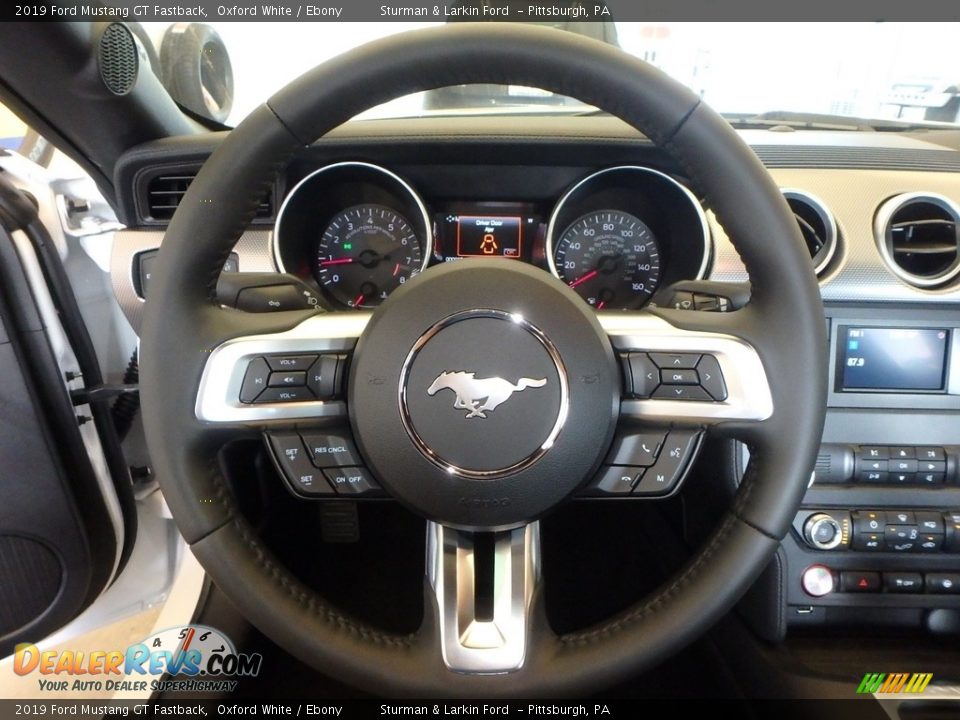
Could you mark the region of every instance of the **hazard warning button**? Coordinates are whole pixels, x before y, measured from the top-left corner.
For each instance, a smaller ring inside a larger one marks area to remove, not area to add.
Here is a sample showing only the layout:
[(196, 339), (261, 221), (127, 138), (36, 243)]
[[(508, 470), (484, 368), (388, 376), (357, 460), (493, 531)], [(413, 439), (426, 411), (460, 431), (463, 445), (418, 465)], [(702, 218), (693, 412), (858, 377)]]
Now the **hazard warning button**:
[(859, 571), (844, 571), (840, 573), (840, 592), (879, 592), (881, 584), (879, 572)]

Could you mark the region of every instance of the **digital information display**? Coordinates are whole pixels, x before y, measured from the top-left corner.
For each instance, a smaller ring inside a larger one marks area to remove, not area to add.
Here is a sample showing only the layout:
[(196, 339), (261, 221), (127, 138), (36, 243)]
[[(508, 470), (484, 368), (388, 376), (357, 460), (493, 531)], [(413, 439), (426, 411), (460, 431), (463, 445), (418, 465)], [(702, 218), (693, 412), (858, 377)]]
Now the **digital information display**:
[(886, 391), (890, 392), (931, 391), (943, 391), (945, 382), (947, 352), (951, 333), (947, 329), (923, 328), (844, 327), (838, 340), (842, 343), (841, 351), (842, 390), (847, 391)]
[(496, 257), (521, 258), (523, 223), (522, 218), (518, 216), (459, 215), (456, 220), (456, 249), (458, 257)]

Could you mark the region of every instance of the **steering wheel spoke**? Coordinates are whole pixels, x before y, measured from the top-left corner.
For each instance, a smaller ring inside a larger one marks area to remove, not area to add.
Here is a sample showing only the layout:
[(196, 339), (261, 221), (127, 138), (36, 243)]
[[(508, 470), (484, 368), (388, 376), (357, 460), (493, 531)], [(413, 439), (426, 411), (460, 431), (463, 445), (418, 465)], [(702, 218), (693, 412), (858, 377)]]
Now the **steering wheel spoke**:
[(535, 522), (507, 531), (474, 534), (431, 522), (428, 526), (426, 567), (429, 584), (433, 590), (437, 606), (442, 659), (448, 669), (457, 673), (498, 674), (520, 670), (526, 660), (531, 609), (540, 574), (539, 523)]

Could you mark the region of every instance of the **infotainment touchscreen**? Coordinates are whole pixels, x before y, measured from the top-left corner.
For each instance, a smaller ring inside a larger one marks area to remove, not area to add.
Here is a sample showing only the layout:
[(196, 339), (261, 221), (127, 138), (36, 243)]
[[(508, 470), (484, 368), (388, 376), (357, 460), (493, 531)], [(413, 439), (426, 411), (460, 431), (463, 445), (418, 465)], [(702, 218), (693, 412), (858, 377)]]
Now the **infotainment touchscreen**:
[(846, 392), (936, 392), (945, 390), (947, 361), (950, 333), (949, 329), (937, 328), (840, 327), (840, 361), (841, 389)]

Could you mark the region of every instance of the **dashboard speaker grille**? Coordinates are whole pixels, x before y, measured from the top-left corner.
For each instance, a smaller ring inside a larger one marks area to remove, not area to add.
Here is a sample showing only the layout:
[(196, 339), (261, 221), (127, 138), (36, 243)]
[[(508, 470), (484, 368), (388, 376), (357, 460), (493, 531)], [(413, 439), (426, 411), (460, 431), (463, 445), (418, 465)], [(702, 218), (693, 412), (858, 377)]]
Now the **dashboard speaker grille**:
[(45, 545), (32, 539), (14, 535), (0, 535), (0, 624), (0, 635), (10, 634), (42, 615), (55, 600), (63, 579), (63, 568), (57, 556)]
[(100, 40), (98, 58), (101, 77), (106, 87), (114, 94), (120, 96), (125, 95), (131, 91), (136, 81), (139, 68), (139, 56), (137, 46), (133, 36), (126, 26), (121, 23), (111, 23), (104, 31)]
[(900, 278), (917, 287), (935, 287), (946, 283), (956, 277), (960, 268), (960, 209), (948, 198), (932, 194), (910, 193), (891, 198), (878, 211), (876, 223), (877, 243), (885, 260)]

